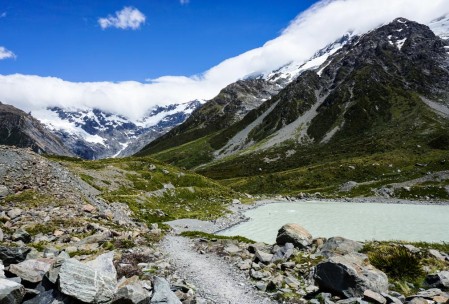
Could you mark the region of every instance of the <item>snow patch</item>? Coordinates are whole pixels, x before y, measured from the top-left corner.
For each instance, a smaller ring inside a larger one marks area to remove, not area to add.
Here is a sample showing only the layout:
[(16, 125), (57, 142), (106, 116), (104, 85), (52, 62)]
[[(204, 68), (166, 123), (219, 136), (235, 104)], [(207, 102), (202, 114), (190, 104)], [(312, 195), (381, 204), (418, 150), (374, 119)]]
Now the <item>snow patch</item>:
[(406, 38), (396, 41), (396, 45), (399, 50), (401, 50), (403, 46), (407, 39), (408, 38)]

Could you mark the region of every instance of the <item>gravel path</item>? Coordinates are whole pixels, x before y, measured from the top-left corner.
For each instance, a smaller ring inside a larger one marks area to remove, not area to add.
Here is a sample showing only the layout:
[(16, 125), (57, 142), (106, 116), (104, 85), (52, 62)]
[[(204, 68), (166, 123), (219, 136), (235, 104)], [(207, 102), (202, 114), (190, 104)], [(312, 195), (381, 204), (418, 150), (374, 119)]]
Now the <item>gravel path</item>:
[(162, 244), (162, 249), (168, 256), (172, 265), (176, 267), (178, 276), (185, 278), (196, 286), (199, 296), (209, 301), (209, 303), (230, 304), (253, 304), (266, 304), (277, 303), (259, 294), (248, 282), (244, 275), (234, 267), (225, 261), (214, 255), (210, 254), (200, 254), (194, 250), (192, 241), (184, 237), (167, 235)]

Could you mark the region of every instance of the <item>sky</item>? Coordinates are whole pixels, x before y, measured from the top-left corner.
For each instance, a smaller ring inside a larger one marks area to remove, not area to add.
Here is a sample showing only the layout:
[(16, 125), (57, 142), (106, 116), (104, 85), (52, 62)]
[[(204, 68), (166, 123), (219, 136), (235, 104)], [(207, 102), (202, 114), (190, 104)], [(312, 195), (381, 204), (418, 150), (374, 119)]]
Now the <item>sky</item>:
[[(12, 1), (2, 0), (0, 4), (0, 15), (5, 14), (0, 20), (0, 45), (16, 54), (16, 60), (0, 61), (0, 74), (16, 73), (56, 77), (69, 81), (143, 81), (166, 75), (194, 75), (203, 72), (224, 60), (259, 46), (278, 36), (295, 16), (315, 2), (311, 0), (282, 0), (282, 5), (277, 5), (276, 0), (190, 0), (127, 0), (123, 1), (87, 0), (16, 0)], [(122, 18), (122, 27), (114, 27), (114, 18), (117, 11)], [(126, 24), (125, 20), (134, 20), (135, 24)]]
[(290, 62), (304, 62), (320, 49), (350, 31), (362, 33), (401, 16), (424, 24), (449, 13), (449, 0), (320, 0), (283, 0), (281, 5), (276, 0), (156, 0), (112, 1), (60, 0), (44, 1), (24, 0), (4, 1), (0, 2), (0, 101), (31, 111), (50, 106), (58, 106), (76, 108), (92, 107), (138, 119), (150, 108), (156, 105), (185, 102), (195, 99), (211, 99), (225, 86), (250, 74), (268, 72)]

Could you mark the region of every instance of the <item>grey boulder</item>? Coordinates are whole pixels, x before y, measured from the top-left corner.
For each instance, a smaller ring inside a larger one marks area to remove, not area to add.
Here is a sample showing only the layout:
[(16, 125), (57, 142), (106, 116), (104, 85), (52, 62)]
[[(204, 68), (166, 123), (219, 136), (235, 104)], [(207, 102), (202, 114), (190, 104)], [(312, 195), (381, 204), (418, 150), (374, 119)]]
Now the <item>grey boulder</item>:
[(18, 229), (17, 232), (16, 230), (12, 236), (12, 240), (15, 241), (21, 241), (25, 243), (30, 243), (32, 239), (30, 234), (26, 231), (22, 229)]
[(358, 252), (363, 248), (362, 244), (358, 242), (341, 237), (332, 237), (327, 240), (323, 245), (321, 252), (322, 255), (328, 258), (333, 255), (337, 254), (339, 255), (343, 255), (351, 253)]
[(0, 198), (2, 198), (8, 196), (10, 193), (9, 189), (5, 186), (4, 185), (0, 185)]
[(5, 304), (17, 304), (22, 303), (22, 301), (24, 297), (26, 292), (24, 287), (22, 285), (12, 281), (5, 279), (0, 278), (0, 303)]
[(262, 251), (258, 249), (255, 250), (255, 255), (257, 259), (261, 262), (265, 264), (269, 264), (273, 258), (273, 254), (267, 253)]
[(148, 303), (151, 297), (151, 293), (145, 289), (144, 285), (137, 276), (135, 276), (128, 279), (123, 278), (118, 284), (117, 288), (118, 290), (114, 299), (113, 304), (139, 304)]
[(18, 264), (13, 264), (9, 266), (9, 271), (19, 277), (26, 282), (35, 283), (41, 282), (44, 276), (51, 268), (55, 260), (50, 259), (46, 259), (42, 258), (43, 259), (33, 259), (24, 261)]
[(16, 264), (21, 262), (25, 260), (27, 256), (27, 255), (31, 250), (30, 248), (24, 247), (10, 247), (0, 246), (0, 260), (3, 262), (4, 266), (8, 266), (11, 264)]
[(280, 261), (281, 260), (285, 261), (289, 259), (290, 257), (294, 252), (294, 245), (291, 243), (286, 243), (284, 246), (280, 247), (277, 248), (274, 252), (273, 259), (272, 257), (272, 262)]
[(449, 271), (441, 271), (436, 274), (432, 275), (428, 275), (426, 278), (426, 285), (431, 288), (440, 288), (445, 290), (449, 290)]
[(312, 235), (304, 228), (297, 224), (286, 224), (279, 230), (277, 235), (276, 242), (279, 246), (283, 246), (287, 243), (292, 243), (296, 248), (302, 249), (308, 246), (312, 243)]
[[(108, 303), (112, 301), (115, 295), (117, 282), (115, 269), (112, 262), (113, 254), (109, 253), (98, 257), (97, 259), (87, 264), (84, 264), (74, 259), (67, 259), (63, 261), (59, 273), (59, 288), (62, 293), (73, 297), (85, 303)], [(111, 270), (111, 273), (106, 271)]]
[(153, 294), (152, 298), (150, 302), (152, 304), (181, 304), (181, 302), (177, 297), (172, 291), (168, 282), (164, 279), (159, 277), (155, 277), (154, 280), (153, 285)]
[(335, 255), (331, 257), (326, 261), (322, 262), (316, 266), (315, 271), (314, 278), (320, 290), (329, 292), (346, 298), (357, 297), (362, 297), (365, 290), (369, 289), (378, 293), (386, 292), (388, 289), (388, 278), (384, 273), (368, 263), (367, 255), (362, 254), (352, 253), (344, 256)]

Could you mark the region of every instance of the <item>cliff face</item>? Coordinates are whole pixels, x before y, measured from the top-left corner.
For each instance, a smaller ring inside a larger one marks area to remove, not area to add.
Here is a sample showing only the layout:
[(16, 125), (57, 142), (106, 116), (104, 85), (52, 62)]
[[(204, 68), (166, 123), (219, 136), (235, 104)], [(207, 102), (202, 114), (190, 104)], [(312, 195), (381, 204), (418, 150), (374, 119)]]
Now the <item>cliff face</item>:
[(68, 156), (73, 156), (57, 137), (50, 132), (37, 120), (30, 115), (12, 106), (0, 103), (0, 144), (25, 148), (30, 148), (34, 151), (40, 153), (52, 154)]

